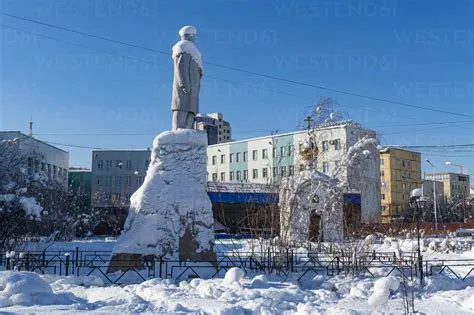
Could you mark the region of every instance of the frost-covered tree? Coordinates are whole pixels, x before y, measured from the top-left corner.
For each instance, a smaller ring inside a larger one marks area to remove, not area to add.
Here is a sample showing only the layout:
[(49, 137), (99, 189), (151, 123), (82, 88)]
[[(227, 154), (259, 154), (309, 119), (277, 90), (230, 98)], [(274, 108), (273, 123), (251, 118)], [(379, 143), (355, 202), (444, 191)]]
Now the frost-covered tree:
[(21, 151), (18, 139), (0, 141), (0, 247), (13, 247), (18, 243), (32, 236), (54, 236), (54, 238), (69, 238), (74, 235), (79, 222), (84, 221), (84, 209), (80, 206), (79, 197), (74, 195), (73, 192), (68, 193), (62, 178), (51, 178), (42, 167), (45, 161), (42, 155), (34, 151)]
[(33, 182), (37, 181), (41, 182), (43, 178), (37, 178), (30, 172), (28, 167), (32, 167), (33, 161), (40, 158), (37, 154), (31, 153), (27, 155), (20, 152), (17, 139), (13, 139), (0, 142), (0, 247), (9, 249), (13, 248), (26, 237), (33, 235), (38, 232), (39, 226), (36, 221), (39, 221), (44, 210), (33, 195), (30, 189), (34, 187)]

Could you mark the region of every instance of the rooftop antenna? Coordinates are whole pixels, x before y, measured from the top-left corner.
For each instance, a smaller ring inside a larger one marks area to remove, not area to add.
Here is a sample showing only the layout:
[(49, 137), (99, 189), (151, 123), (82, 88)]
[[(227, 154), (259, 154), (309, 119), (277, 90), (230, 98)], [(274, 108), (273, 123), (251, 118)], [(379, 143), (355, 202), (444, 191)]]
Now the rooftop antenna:
[(33, 124), (32, 117), (30, 117), (29, 128), (29, 136), (32, 137), (33, 135)]

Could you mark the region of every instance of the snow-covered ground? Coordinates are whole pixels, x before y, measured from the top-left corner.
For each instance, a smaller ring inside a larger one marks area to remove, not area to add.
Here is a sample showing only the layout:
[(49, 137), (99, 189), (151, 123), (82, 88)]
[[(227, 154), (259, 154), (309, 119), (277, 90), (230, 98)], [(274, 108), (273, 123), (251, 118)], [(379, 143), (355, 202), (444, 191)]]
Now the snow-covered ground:
[[(97, 276), (63, 277), (24, 272), (0, 271), (0, 312), (27, 313), (56, 313), (97, 312), (107, 314), (116, 313), (147, 312), (181, 313), (185, 312), (223, 314), (270, 314), (281, 313), (314, 314), (403, 313), (406, 306), (405, 291), (399, 277), (365, 277), (312, 275), (297, 282), (297, 275), (282, 277), (252, 273), (245, 275), (242, 270), (230, 269), (223, 278), (206, 280), (198, 279), (177, 282), (167, 279), (153, 279), (137, 284), (130, 284), (121, 286), (105, 284), (103, 278)], [(463, 281), (453, 278), (448, 272), (440, 275), (426, 277), (422, 290), (415, 284), (414, 299), (415, 311), (430, 314), (474, 314), (474, 275)], [(59, 242), (49, 246), (48, 250), (72, 251), (76, 246), (84, 250), (112, 250), (114, 240), (103, 240)], [(432, 259), (474, 259), (474, 251), (465, 251), (461, 253), (435, 251), (426, 246), (423, 256)], [(218, 252), (243, 251), (250, 251), (257, 246), (246, 240), (219, 240)], [(370, 245), (372, 249), (380, 252), (397, 250), (408, 252), (413, 249), (413, 241), (408, 239)], [(30, 244), (30, 248), (40, 249), (46, 245)], [(411, 287), (407, 292), (411, 299)]]

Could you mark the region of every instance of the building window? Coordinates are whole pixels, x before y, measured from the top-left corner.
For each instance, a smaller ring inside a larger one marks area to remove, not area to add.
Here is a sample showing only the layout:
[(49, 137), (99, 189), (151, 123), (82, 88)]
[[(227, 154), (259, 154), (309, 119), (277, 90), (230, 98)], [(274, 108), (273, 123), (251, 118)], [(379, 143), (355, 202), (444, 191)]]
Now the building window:
[(221, 172), (220, 175), (220, 180), (223, 182), (225, 182), (225, 172)]
[(217, 161), (217, 156), (212, 156), (212, 165), (216, 165)]
[(341, 140), (339, 139), (338, 139), (334, 140), (335, 151), (336, 150), (340, 150), (341, 148)]
[(293, 148), (292, 145), (288, 145), (288, 156), (291, 156), (293, 152)]
[(275, 158), (277, 154), (277, 149), (275, 146), (272, 150), (272, 157)]
[(286, 166), (281, 166), (280, 171), (280, 173), (281, 177), (285, 177), (286, 175)]
[(381, 177), (384, 177), (384, 170), (381, 170)]
[(111, 193), (105, 193), (105, 201), (110, 201), (111, 197)]
[(232, 181), (234, 180), (234, 173), (232, 170), (229, 174), (229, 180)]
[(385, 194), (382, 194), (382, 200), (385, 200)]
[(262, 178), (267, 178), (268, 176), (268, 170), (267, 168), (263, 168), (262, 171)]
[(244, 162), (247, 161), (247, 151), (244, 151), (243, 154), (243, 160)]
[(384, 165), (384, 159), (380, 159), (380, 165)]
[(403, 159), (402, 161), (402, 167), (405, 167), (406, 165), (405, 161)]
[(137, 184), (141, 184), (142, 182), (142, 176), (137, 176), (136, 181)]
[(236, 153), (236, 163), (238, 163), (240, 159), (240, 152)]
[(230, 153), (229, 158), (229, 163), (233, 163), (234, 155), (233, 153)]
[(258, 151), (257, 150), (253, 150), (252, 153), (252, 160), (257, 160)]
[(106, 176), (106, 179), (105, 186), (110, 186), (111, 184), (111, 177), (110, 176)]
[(99, 160), (97, 165), (98, 169), (103, 169), (104, 165), (103, 160)]
[(127, 176), (126, 178), (126, 182), (127, 186), (131, 186), (131, 176)]
[(285, 147), (280, 147), (280, 155), (281, 157), (285, 156)]
[(122, 160), (116, 160), (116, 167), (118, 168), (122, 168), (123, 165)]
[(131, 169), (132, 167), (132, 161), (131, 160), (127, 160), (126, 163), (126, 167), (127, 169)]
[(278, 168), (277, 167), (273, 167), (273, 177), (277, 177), (278, 173)]
[(41, 171), (45, 171), (46, 165), (46, 163), (42, 162), (41, 165)]
[(268, 157), (268, 150), (266, 149), (262, 149), (262, 159), (267, 159)]
[(295, 175), (294, 174), (294, 167), (295, 166), (291, 165), (289, 167), (289, 176)]
[(225, 154), (222, 154), (220, 157), (220, 162), (221, 164), (225, 164)]
[(106, 169), (110, 169), (112, 166), (112, 161), (110, 160), (106, 160)]
[(121, 184), (121, 177), (119, 176), (118, 175), (115, 179), (115, 184), (116, 186), (120, 186)]
[(244, 170), (243, 173), (243, 180), (246, 180), (244, 181), (248, 180), (248, 170)]
[(322, 141), (322, 150), (323, 152), (327, 152), (329, 148), (328, 141)]
[(253, 179), (257, 179), (258, 177), (258, 169), (253, 169), (252, 172), (252, 177)]
[(236, 171), (236, 180), (240, 180), (241, 178), (241, 171)]
[(102, 184), (103, 179), (102, 176), (98, 176), (97, 179), (97, 185), (101, 186)]
[(323, 173), (328, 173), (329, 171), (329, 162), (323, 162)]
[(212, 181), (217, 181), (218, 176), (217, 173), (212, 173)]

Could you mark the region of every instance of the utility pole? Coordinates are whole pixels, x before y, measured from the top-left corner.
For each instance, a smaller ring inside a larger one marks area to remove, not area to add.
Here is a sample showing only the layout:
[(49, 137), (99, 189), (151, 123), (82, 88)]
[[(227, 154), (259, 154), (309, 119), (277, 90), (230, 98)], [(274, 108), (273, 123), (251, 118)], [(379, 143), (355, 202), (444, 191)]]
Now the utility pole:
[(304, 121), (307, 122), (307, 130), (309, 131), (311, 128), (311, 122), (313, 121), (310, 115), (308, 115)]
[(32, 118), (30, 118), (29, 127), (29, 136), (32, 137), (33, 135), (33, 125)]

